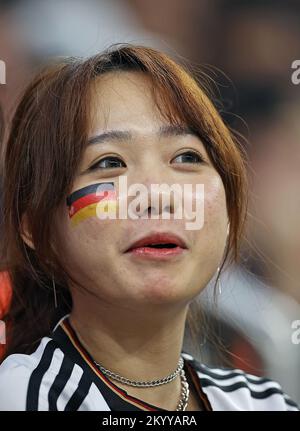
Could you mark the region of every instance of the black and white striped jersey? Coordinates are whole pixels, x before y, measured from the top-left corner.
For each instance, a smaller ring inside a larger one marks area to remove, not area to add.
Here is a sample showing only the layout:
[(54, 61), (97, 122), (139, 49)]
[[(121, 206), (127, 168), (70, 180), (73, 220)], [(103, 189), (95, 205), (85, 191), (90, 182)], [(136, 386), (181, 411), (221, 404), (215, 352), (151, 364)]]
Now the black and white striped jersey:
[[(56, 326), (50, 336), (42, 338), (38, 347), (31, 355), (15, 354), (6, 358), (0, 366), (0, 411), (135, 411), (139, 410), (150, 411), (164, 411), (164, 410), (132, 396), (126, 391), (118, 387), (101, 372), (80, 342), (66, 315)], [(191, 355), (183, 351), (184, 367), (188, 381), (198, 395), (200, 404), (203, 410), (235, 411), (258, 410), (263, 411), (278, 410), (283, 411), (292, 410), (299, 411), (299, 407), (285, 394), (279, 384), (271, 380), (247, 374), (239, 369), (229, 369), (213, 368), (203, 365)]]

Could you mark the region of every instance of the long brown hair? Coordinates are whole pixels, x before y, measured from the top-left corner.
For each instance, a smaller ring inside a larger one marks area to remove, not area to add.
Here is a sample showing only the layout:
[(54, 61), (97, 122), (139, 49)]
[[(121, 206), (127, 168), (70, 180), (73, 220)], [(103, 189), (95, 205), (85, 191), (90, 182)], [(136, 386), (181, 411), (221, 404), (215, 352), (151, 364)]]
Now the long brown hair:
[[(73, 302), (67, 285), (71, 275), (66, 272), (60, 263), (60, 257), (55, 246), (55, 230), (53, 224), (55, 212), (72, 187), (74, 177), (87, 144), (91, 84), (95, 78), (107, 72), (129, 70), (139, 71), (150, 76), (154, 98), (161, 113), (171, 123), (186, 124), (195, 131), (202, 140), (210, 157), (224, 184), (230, 229), (227, 245), (222, 266), (237, 260), (246, 213), (247, 195), (245, 161), (239, 146), (217, 112), (201, 83), (201, 76), (193, 78), (189, 69), (165, 54), (154, 49), (130, 44), (113, 45), (102, 53), (86, 59), (69, 58), (54, 62), (41, 71), (30, 84), (18, 104), (11, 126), (5, 149), (4, 162), (3, 207), (3, 228), (1, 238), (1, 270), (8, 271), (13, 289), (12, 305), (5, 318), (7, 325), (7, 354), (32, 352), (41, 338), (50, 333), (60, 317), (70, 312)], [(22, 237), (22, 219), (24, 215), (34, 246), (34, 250), (27, 246)], [(54, 307), (52, 281), (53, 276), (55, 281), (59, 308)], [(188, 323), (192, 325), (192, 319), (188, 313)]]
[(0, 143), (1, 145), (4, 133), (4, 118), (1, 105), (0, 106)]

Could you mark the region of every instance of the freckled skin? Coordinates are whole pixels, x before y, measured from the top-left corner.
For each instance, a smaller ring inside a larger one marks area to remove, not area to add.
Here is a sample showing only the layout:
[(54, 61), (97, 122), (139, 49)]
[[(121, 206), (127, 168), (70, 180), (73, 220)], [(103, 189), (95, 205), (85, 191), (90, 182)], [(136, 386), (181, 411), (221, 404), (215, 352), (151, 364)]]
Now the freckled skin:
[[(135, 143), (107, 143), (93, 145), (86, 150), (80, 168), (81, 173), (94, 163), (105, 156), (117, 156), (126, 163), (126, 167), (108, 170), (100, 169), (89, 174), (77, 176), (72, 189), (74, 191), (93, 183), (108, 181), (115, 181), (118, 187), (118, 177), (126, 174), (128, 184), (142, 183), (148, 186), (152, 183), (183, 184), (204, 184), (204, 227), (199, 230), (185, 230), (185, 220), (153, 220), (149, 219), (133, 220), (100, 220), (91, 217), (72, 228), (68, 215), (68, 208), (62, 204), (59, 213), (59, 231), (63, 239), (60, 248), (61, 253), (72, 274), (89, 290), (94, 292), (102, 304), (119, 304), (133, 311), (138, 307), (179, 306), (188, 303), (203, 289), (215, 273), (224, 253), (228, 222), (224, 187), (219, 175), (209, 160), (208, 155), (202, 142), (195, 136), (190, 135), (159, 139), (150, 133), (166, 122), (160, 115), (151, 97), (147, 79), (144, 75), (136, 72), (124, 72), (120, 73), (109, 73), (95, 82), (93, 94), (91, 114), (90, 137), (107, 129), (134, 130), (139, 136)], [(130, 243), (156, 228), (160, 230), (180, 233), (190, 247), (183, 256), (162, 262), (137, 259), (123, 253)], [(194, 149), (208, 159), (208, 164), (199, 164), (192, 169), (184, 168), (187, 163), (181, 163), (180, 167), (169, 165), (170, 160), (188, 149)], [(85, 296), (86, 305), (95, 299)], [(73, 299), (76, 304), (76, 296), (73, 291)]]

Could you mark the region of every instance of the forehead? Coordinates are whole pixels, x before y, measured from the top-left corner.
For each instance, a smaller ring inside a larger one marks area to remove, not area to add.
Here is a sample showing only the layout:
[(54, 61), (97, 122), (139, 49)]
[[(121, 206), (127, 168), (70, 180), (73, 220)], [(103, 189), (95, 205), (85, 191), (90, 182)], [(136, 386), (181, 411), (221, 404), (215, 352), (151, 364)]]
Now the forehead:
[(123, 128), (134, 128), (145, 132), (153, 130), (154, 126), (162, 125), (164, 122), (155, 103), (151, 90), (151, 83), (150, 79), (145, 73), (132, 71), (128, 72), (110, 72), (98, 78), (92, 83), (90, 117), (90, 125), (91, 133), (95, 132), (100, 129)]

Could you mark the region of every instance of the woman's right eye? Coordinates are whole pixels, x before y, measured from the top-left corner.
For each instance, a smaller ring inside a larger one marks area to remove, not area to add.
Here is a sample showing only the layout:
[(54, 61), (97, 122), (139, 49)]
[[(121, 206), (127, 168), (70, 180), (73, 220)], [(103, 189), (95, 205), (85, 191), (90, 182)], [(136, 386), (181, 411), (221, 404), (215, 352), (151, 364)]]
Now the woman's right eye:
[(117, 168), (122, 167), (126, 167), (125, 163), (119, 158), (114, 156), (115, 157), (111, 156), (110, 157), (106, 157), (100, 160), (99, 160), (89, 168), (89, 170), (104, 169)]

